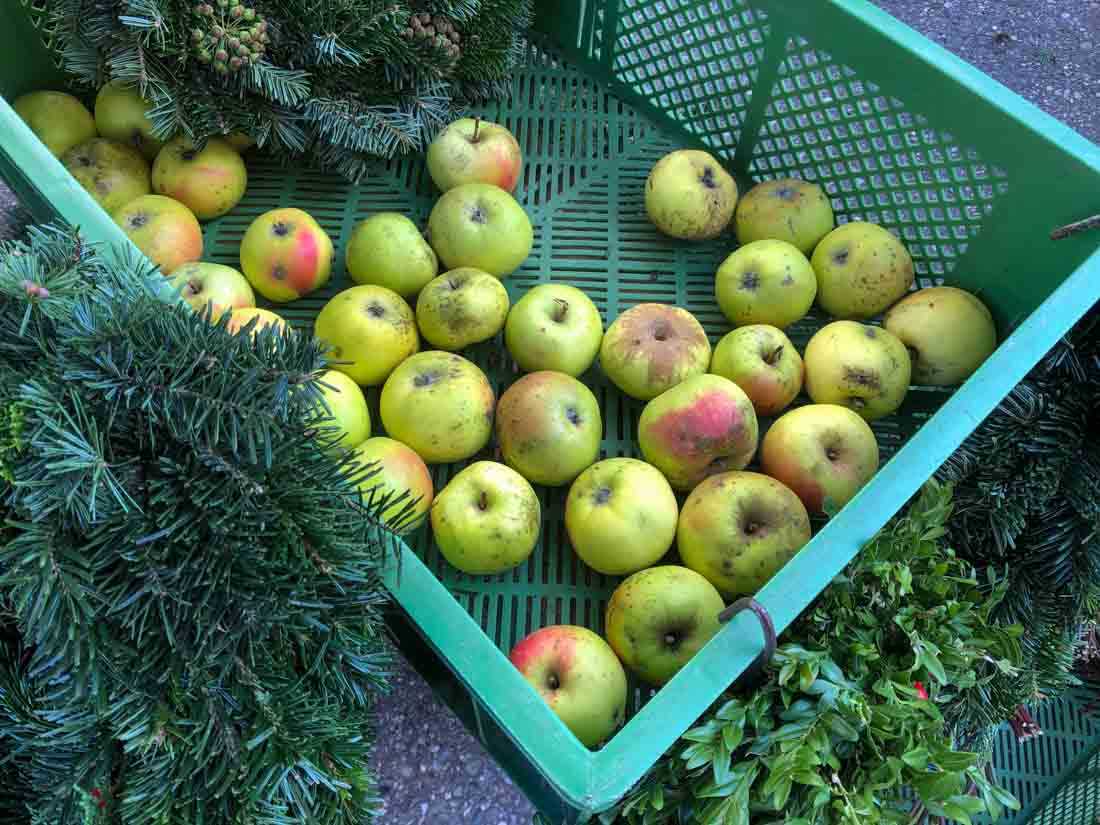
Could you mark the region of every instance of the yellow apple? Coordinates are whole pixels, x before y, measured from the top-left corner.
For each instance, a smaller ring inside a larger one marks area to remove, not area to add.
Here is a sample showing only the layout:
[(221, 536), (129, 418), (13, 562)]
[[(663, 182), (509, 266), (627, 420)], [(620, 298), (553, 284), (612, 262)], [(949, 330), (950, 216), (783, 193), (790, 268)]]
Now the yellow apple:
[(371, 421), (367, 402), (359, 386), (349, 376), (329, 368), (319, 376), (318, 384), (323, 401), (316, 406), (319, 419), (319, 426), (325, 429), (324, 440), (333, 446), (346, 449), (356, 448), (371, 435)]
[(396, 292), (408, 301), (437, 276), (439, 267), (436, 254), (412, 220), (397, 212), (380, 212), (361, 221), (353, 229), (346, 248), (346, 269), (351, 279), (358, 284), (370, 284), (383, 286)]
[[(367, 506), (380, 503), (383, 496), (391, 496), (391, 503), (382, 510), (381, 520), (397, 533), (407, 533), (418, 527), (431, 508), (434, 489), (432, 478), (423, 460), (410, 447), (390, 438), (378, 436), (363, 441), (354, 451), (354, 457), (364, 467), (374, 466), (357, 482)], [(409, 495), (401, 500), (397, 500), (407, 491)]]
[(94, 118), (80, 100), (67, 93), (55, 91), (37, 91), (22, 95), (12, 103), (12, 108), (51, 152), (56, 157), (60, 157), (70, 149), (97, 136)]
[(342, 291), (329, 300), (317, 315), (314, 328), (315, 335), (333, 348), (330, 357), (333, 368), (347, 374), (361, 386), (376, 386), (384, 383), (394, 368), (419, 350), (419, 340), (413, 311), (403, 299), (391, 290), (379, 286), (361, 285)]
[(103, 86), (97, 95), (94, 108), (96, 126), (100, 136), (122, 143), (139, 151), (149, 162), (154, 159), (163, 145), (163, 141), (154, 136), (151, 123), (146, 114), (150, 106), (135, 87), (126, 85), (119, 81), (113, 81)]
[(329, 281), (333, 252), (332, 242), (326, 231), (307, 213), (297, 208), (278, 208), (259, 215), (249, 226), (241, 242), (240, 253), (241, 269), (256, 291), (271, 301), (283, 303), (299, 299), (324, 286)]
[(658, 303), (642, 303), (628, 309), (615, 319), (604, 334), (600, 349), (600, 364), (607, 377), (625, 394), (639, 400), (650, 400), (690, 377), (706, 373), (711, 360), (712, 350), (704, 329), (695, 317), (682, 308)]
[(728, 256), (716, 272), (715, 291), (717, 302), (724, 315), (734, 325), (766, 324), (783, 329), (803, 318), (812, 307), (818, 288), (814, 270), (809, 261), (796, 247), (784, 241), (762, 240), (744, 245)]
[(470, 267), (460, 267), (433, 279), (420, 292), (416, 305), (416, 318), (422, 335), (432, 346), (442, 350), (456, 351), (494, 337), (504, 325), (509, 309), (508, 292), (499, 279), (483, 271)]
[(701, 240), (715, 238), (725, 230), (733, 215), (738, 197), (738, 189), (735, 180), (711, 154), (698, 150), (679, 150), (667, 154), (658, 161), (650, 172), (645, 185), (645, 206), (648, 217), (662, 233), (678, 239)]
[(281, 332), (290, 328), (285, 319), (270, 310), (254, 307), (239, 308), (231, 311), (227, 325), (227, 329), (230, 333), (235, 334), (242, 330), (255, 320), (255, 324), (252, 328), (252, 335), (256, 334), (266, 327), (274, 327)]
[(832, 231), (820, 241), (812, 256), (812, 264), (818, 281), (817, 302), (827, 313), (837, 319), (862, 320), (878, 315), (906, 294), (915, 279), (914, 263), (904, 244), (887, 229), (872, 223), (853, 221)]
[(749, 397), (758, 416), (771, 416), (780, 412), (792, 403), (801, 390), (803, 383), (804, 367), (802, 358), (789, 338), (779, 328), (762, 324), (740, 327), (725, 335), (715, 348), (709, 372), (724, 377), (736, 383)]
[(129, 202), (113, 214), (114, 220), (141, 251), (168, 276), (183, 264), (196, 261), (201, 257), (203, 249), (202, 230), (195, 216), (182, 204), (170, 198), (158, 195), (144, 195)]
[(820, 240), (835, 227), (835, 218), (829, 198), (820, 186), (803, 180), (787, 178), (762, 182), (753, 187), (738, 203), (735, 218), (739, 242), (744, 246), (760, 240), (780, 240), (794, 245), (804, 255), (810, 255)]
[(253, 291), (244, 276), (234, 268), (220, 264), (203, 262), (188, 262), (177, 267), (171, 275), (172, 285), (180, 290), (181, 297), (196, 311), (202, 313), (209, 304), (211, 320), (216, 321), (227, 311), (255, 306)]
[(226, 213), (239, 203), (245, 192), (247, 181), (247, 170), (238, 152), (222, 139), (210, 138), (200, 152), (186, 137), (178, 137), (168, 142), (157, 155), (152, 168), (152, 187), (157, 193), (171, 197), (187, 205), (200, 220), (210, 220)]
[(820, 329), (809, 341), (804, 352), (805, 382), (806, 393), (817, 404), (837, 404), (851, 408), (869, 421), (888, 416), (898, 409), (906, 397), (911, 378), (911, 361), (904, 344), (886, 329), (853, 321), (836, 321)]
[(512, 273), (527, 259), (533, 244), (533, 229), (530, 219), (524, 209), (508, 192), (494, 185), (469, 182), (446, 191), (433, 208), (429, 217), (430, 242), (446, 269), (473, 267), (502, 278)]
[(110, 214), (137, 198), (150, 193), (150, 177), (148, 164), (139, 152), (122, 144), (102, 138), (95, 138), (69, 149), (59, 160), (90, 195)]
[(515, 190), (522, 168), (522, 154), (517, 140), (506, 127), (480, 118), (461, 118), (451, 123), (433, 139), (426, 152), (426, 164), (432, 180), (442, 192), (459, 185), (469, 183), (483, 183), (496, 185), (508, 192)]

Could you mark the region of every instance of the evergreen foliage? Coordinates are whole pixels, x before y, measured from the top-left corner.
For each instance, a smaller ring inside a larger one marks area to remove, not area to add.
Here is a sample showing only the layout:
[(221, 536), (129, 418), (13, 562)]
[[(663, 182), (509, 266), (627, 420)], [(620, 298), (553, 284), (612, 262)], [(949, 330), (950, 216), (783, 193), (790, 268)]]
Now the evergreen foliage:
[(0, 435), (5, 532), (0, 551), (0, 715), (0, 813), (4, 821), (44, 825), (103, 823), (134, 825), (346, 825), (369, 822), (379, 803), (369, 765), (372, 699), (385, 683), (389, 655), (379, 611), (385, 597), (378, 570), (397, 540), (377, 519), (383, 508), (405, 499), (396, 527), (411, 516), (409, 496), (362, 499), (354, 485), (378, 472), (334, 453), (335, 432), (325, 422), (318, 378), (324, 367), (320, 344), (309, 336), (271, 329), (236, 336), (179, 302), (165, 302), (162, 277), (137, 255), (88, 247), (68, 228), (33, 228), (30, 242), (0, 246)]
[(47, 0), (63, 64), (79, 83), (95, 88), (112, 79), (136, 86), (152, 105), (150, 118), (160, 138), (183, 134), (199, 142), (209, 137), (240, 132), (252, 137), (258, 145), (283, 158), (304, 156), (357, 182), (366, 172), (370, 159), (421, 150), (464, 106), (507, 93), (509, 71), (521, 53), (523, 33), (531, 19), (531, 0), (191, 0)]

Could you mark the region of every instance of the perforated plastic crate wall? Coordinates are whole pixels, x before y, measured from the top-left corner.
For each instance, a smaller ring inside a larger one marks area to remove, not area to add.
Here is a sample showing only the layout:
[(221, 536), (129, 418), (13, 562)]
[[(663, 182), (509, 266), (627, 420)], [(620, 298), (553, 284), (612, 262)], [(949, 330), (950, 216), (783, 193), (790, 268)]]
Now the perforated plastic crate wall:
[[(699, 245), (659, 237), (644, 217), (641, 187), (655, 159), (688, 144), (712, 149), (743, 181), (792, 173), (820, 181), (831, 194), (840, 221), (869, 218), (896, 230), (909, 244), (924, 284), (939, 278), (979, 291), (993, 310), (1007, 339), (982, 369), (954, 395), (915, 387), (900, 414), (875, 426), (887, 462), (873, 481), (758, 595), (782, 630), (1100, 294), (1098, 239), (1084, 234), (1055, 244), (1046, 238), (1050, 228), (1097, 211), (1100, 155), (1094, 146), (861, 0), (781, 0), (540, 2), (538, 31), (514, 79), (512, 100), (479, 113), (509, 125), (523, 145), (525, 166), (517, 194), (537, 227), (533, 254), (507, 282), (513, 300), (534, 283), (559, 279), (590, 293), (607, 322), (640, 300), (674, 301), (696, 313), (714, 342), (728, 329), (713, 301), (713, 272), (735, 245), (733, 236)], [(578, 622), (600, 629), (604, 602), (616, 583), (577, 562), (561, 526), (563, 490), (539, 490), (545, 513), (541, 543), (529, 562), (500, 577), (468, 577), (446, 566), (424, 532), (415, 536), (390, 580), (410, 649), (431, 650), (446, 670), (421, 659), (422, 670), (451, 676), (439, 684), (513, 776), (554, 820), (575, 819), (613, 805), (756, 655), (761, 637), (751, 618), (737, 618), (659, 693), (633, 692), (629, 724), (597, 753), (583, 749), (509, 665), (504, 654), (520, 636), (549, 622)], [(357, 219), (390, 208), (423, 221), (436, 197), (418, 156), (381, 165), (361, 188), (315, 172), (249, 159), (249, 192), (237, 210), (206, 227), (207, 259), (235, 264), (239, 240), (251, 218), (274, 206), (292, 204), (313, 212), (337, 244), (337, 265), (329, 288), (279, 310), (304, 330), (327, 298), (350, 283), (343, 268), (343, 246)], [(57, 213), (82, 226), (93, 240), (127, 241), (6, 106), (0, 106), (0, 170), (41, 219)], [(0, 3), (0, 88), (8, 99), (28, 89), (59, 85), (60, 77), (22, 5)], [(595, 368), (586, 378), (604, 405), (604, 455), (635, 454), (634, 428), (641, 405), (620, 397)], [(469, 351), (500, 391), (518, 374), (497, 341)], [(799, 345), (824, 321), (815, 314), (793, 329)], [(456, 469), (440, 466), (434, 476), (440, 487)]]

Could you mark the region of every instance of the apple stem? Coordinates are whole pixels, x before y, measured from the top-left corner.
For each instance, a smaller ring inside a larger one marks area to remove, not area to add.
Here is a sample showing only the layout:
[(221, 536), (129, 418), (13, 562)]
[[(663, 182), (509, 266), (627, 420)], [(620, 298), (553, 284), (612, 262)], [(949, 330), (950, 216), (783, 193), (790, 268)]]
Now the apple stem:
[(475, 126), (472, 138), (472, 142), (478, 142), (479, 138), (480, 117), (476, 116), (475, 119)]
[(553, 316), (553, 320), (560, 323), (564, 321), (568, 313), (569, 305), (567, 301), (559, 298), (554, 298), (555, 310)]
[(480, 494), (478, 501), (478, 505), (479, 509), (483, 511), (488, 509), (488, 499), (487, 494), (484, 490)]
[(770, 365), (774, 365), (779, 361), (783, 351), (783, 346), (781, 345), (774, 350), (774, 351), (767, 354), (763, 360)]

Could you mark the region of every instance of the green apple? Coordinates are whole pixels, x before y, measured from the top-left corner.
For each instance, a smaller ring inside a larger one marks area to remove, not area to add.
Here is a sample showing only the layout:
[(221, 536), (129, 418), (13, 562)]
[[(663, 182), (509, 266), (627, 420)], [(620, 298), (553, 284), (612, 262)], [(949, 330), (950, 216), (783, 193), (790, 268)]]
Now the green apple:
[(515, 645), (509, 656), (512, 663), (564, 724), (585, 747), (594, 748), (608, 740), (624, 722), (627, 693), (626, 673), (614, 652), (602, 638), (587, 628), (571, 625), (553, 625), (534, 632)]
[(801, 251), (785, 241), (761, 240), (744, 245), (727, 257), (717, 271), (715, 281), (716, 300), (724, 314), (733, 325), (766, 324), (783, 329), (801, 319), (809, 312), (817, 293), (817, 281), (813, 268)]
[(472, 183), (493, 184), (511, 193), (515, 188), (522, 169), (522, 152), (516, 139), (506, 127), (480, 118), (461, 118), (451, 123), (433, 139), (426, 152), (426, 164), (432, 180), (442, 192), (463, 184)]
[(710, 368), (710, 373), (727, 378), (737, 384), (748, 396), (758, 416), (771, 416), (780, 412), (791, 404), (801, 391), (804, 371), (803, 361), (794, 345), (780, 329), (766, 325), (749, 325), (734, 330), (724, 336), (715, 348)]
[(398, 533), (408, 533), (420, 526), (429, 511), (433, 501), (434, 486), (429, 470), (421, 458), (410, 447), (390, 438), (377, 436), (364, 440), (354, 451), (354, 459), (367, 469), (366, 474), (356, 480), (366, 506), (379, 505), (385, 496), (390, 496), (390, 502), (380, 513), (382, 522)]
[(331, 347), (330, 359), (333, 368), (345, 373), (363, 387), (382, 385), (396, 367), (419, 350), (419, 341), (413, 311), (399, 295), (383, 287), (364, 285), (349, 288), (338, 293), (325, 304), (315, 319), (314, 334)]
[(719, 615), (725, 606), (722, 596), (708, 580), (693, 570), (678, 565), (663, 565), (636, 572), (619, 584), (606, 607), (606, 638), (624, 665), (648, 683), (660, 686), (670, 680), (720, 629)]
[(449, 463), (472, 457), (487, 445), (492, 433), (495, 403), (494, 392), (486, 376), (475, 364), (456, 354), (442, 351), (426, 351), (412, 356), (400, 364), (387, 379), (380, 396), (380, 414), (384, 428), (393, 437), (412, 447), (427, 463)]
[(358, 284), (369, 284), (385, 286), (409, 301), (438, 274), (439, 265), (436, 254), (414, 223), (407, 217), (397, 212), (380, 212), (361, 221), (353, 229), (346, 248), (346, 269), (351, 279)]
[(533, 227), (523, 207), (505, 190), (491, 184), (471, 183), (458, 186), (445, 192), (433, 208), (429, 217), (429, 235), (431, 244), (445, 267), (449, 269), (468, 266), (480, 269), (502, 278), (512, 273), (527, 259), (533, 244)]
[(602, 319), (596, 306), (586, 294), (575, 287), (558, 283), (544, 283), (531, 288), (514, 305), (508, 315), (505, 326), (505, 340), (508, 351), (523, 371), (551, 370), (578, 377), (590, 368), (599, 351), (603, 333)]
[(645, 186), (645, 206), (648, 217), (660, 232), (675, 238), (689, 240), (703, 240), (717, 237), (726, 229), (734, 213), (738, 197), (738, 189), (735, 180), (711, 154), (700, 150), (677, 150), (662, 157), (650, 171)]
[(196, 218), (186, 206), (170, 198), (158, 195), (144, 195), (130, 201), (112, 214), (116, 223), (143, 253), (167, 275), (174, 273), (183, 264), (196, 261), (201, 257), (203, 249), (203, 237), (201, 228)]
[(814, 334), (805, 348), (805, 387), (810, 398), (818, 404), (837, 404), (851, 408), (869, 421), (888, 416), (897, 410), (905, 399), (910, 384), (911, 362), (904, 344), (894, 335), (883, 328), (851, 321), (837, 321), (827, 325)]
[(710, 344), (704, 329), (695, 317), (682, 308), (656, 303), (641, 303), (620, 314), (607, 329), (600, 347), (600, 362), (605, 375), (625, 394), (639, 400), (650, 400), (692, 376), (707, 372), (712, 353)]
[(137, 198), (151, 193), (149, 165), (140, 153), (122, 144), (102, 138), (94, 138), (70, 149), (60, 157), (60, 162), (109, 215)]
[(214, 263), (200, 262), (189, 262), (176, 267), (171, 276), (171, 284), (179, 290), (182, 298), (197, 312), (203, 313), (209, 304), (211, 320), (217, 321), (226, 311), (255, 306), (255, 297), (250, 285), (241, 273), (232, 267)]
[(348, 376), (340, 372), (330, 369), (320, 373), (318, 385), (323, 403), (319, 402), (317, 406), (318, 426), (325, 429), (324, 440), (333, 446), (345, 449), (353, 449), (369, 438), (371, 431), (371, 421), (367, 402), (359, 386)]
[(55, 91), (37, 91), (22, 95), (11, 104), (13, 109), (56, 158), (60, 157), (70, 149), (97, 136), (94, 118), (80, 100), (67, 93)]
[(196, 149), (192, 142), (183, 136), (168, 142), (156, 156), (152, 169), (152, 187), (157, 193), (171, 197), (185, 204), (201, 220), (210, 220), (228, 212), (238, 204), (244, 195), (247, 184), (247, 170), (238, 152), (226, 141), (211, 137), (201, 150)]
[(572, 481), (598, 459), (603, 430), (599, 404), (591, 390), (571, 375), (549, 371), (541, 371), (525, 375), (513, 384), (501, 395), (496, 412), (497, 438), (504, 461), (531, 482), (548, 486), (561, 486)]
[(448, 482), (432, 504), (430, 517), (433, 534), (442, 556), (453, 566), (470, 575), (492, 575), (516, 567), (529, 557), (537, 544), (541, 523), (541, 510), (538, 498), (530, 484), (514, 470), (498, 462), (478, 461), (463, 469)]
[(818, 284), (817, 302), (825, 312), (837, 319), (860, 320), (870, 318), (882, 312), (906, 294), (914, 282), (915, 276), (913, 261), (904, 244), (885, 228), (871, 223), (856, 221), (838, 227), (823, 238), (814, 251), (812, 261)]
[(830, 404), (809, 404), (789, 411), (774, 422), (765, 435), (761, 447), (760, 464), (763, 472), (781, 482), (796, 493), (810, 513), (824, 514), (827, 508), (841, 508), (871, 479), (878, 468), (879, 450), (874, 434), (865, 420), (849, 408)]
[(663, 472), (674, 490), (688, 491), (708, 476), (726, 471), (744, 469), (755, 454), (758, 440), (758, 421), (750, 399), (738, 385), (726, 378), (710, 374), (691, 377), (647, 403), (639, 417), (638, 438), (643, 457)]
[(333, 254), (333, 245), (330, 237), (311, 215), (297, 208), (277, 208), (263, 213), (251, 222), (242, 239), (239, 252), (242, 271), (256, 291), (271, 301), (283, 303), (299, 299), (326, 285), (330, 279)]
[(889, 309), (883, 320), (884, 328), (901, 340), (909, 352), (914, 382), (921, 385), (952, 386), (963, 383), (997, 348), (997, 331), (991, 312), (976, 296), (964, 290), (948, 286), (938, 286), (919, 290), (908, 295)]
[(810, 255), (820, 240), (835, 228), (835, 218), (829, 198), (820, 186), (803, 180), (787, 178), (762, 182), (753, 187), (738, 203), (735, 218), (739, 242), (744, 246), (759, 240), (778, 240), (792, 244), (805, 256)]
[(137, 150), (150, 162), (157, 156), (164, 142), (154, 136), (152, 125), (146, 114), (150, 105), (135, 87), (126, 85), (119, 80), (105, 84), (99, 91), (94, 104), (95, 123), (100, 136), (122, 143)]
[(811, 529), (808, 512), (799, 497), (781, 482), (760, 473), (748, 472), (730, 472), (707, 478), (691, 492), (684, 504), (678, 525), (677, 546), (683, 563), (704, 577), (720, 591), (730, 596), (754, 595), (811, 539)]
[(564, 520), (570, 542), (578, 557), (593, 569), (606, 575), (624, 575), (649, 567), (665, 555), (674, 541), (678, 514), (678, 504), (674, 493), (665, 477), (651, 465), (634, 458), (617, 457), (599, 461), (580, 474), (571, 486), (566, 500)]
[(491, 338), (497, 334), (504, 325), (510, 305), (507, 291), (499, 279), (481, 270), (470, 267), (459, 267), (432, 279), (420, 292), (416, 305), (416, 317), (422, 336), (433, 346), (441, 350), (455, 351)]
[(284, 319), (276, 313), (266, 309), (255, 307), (247, 307), (231, 310), (227, 324), (227, 330), (232, 334), (236, 334), (246, 328), (249, 324), (254, 322), (251, 332), (254, 336), (266, 327), (272, 327), (281, 332), (291, 329)]

